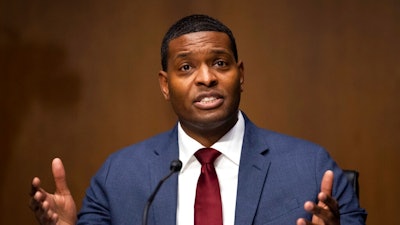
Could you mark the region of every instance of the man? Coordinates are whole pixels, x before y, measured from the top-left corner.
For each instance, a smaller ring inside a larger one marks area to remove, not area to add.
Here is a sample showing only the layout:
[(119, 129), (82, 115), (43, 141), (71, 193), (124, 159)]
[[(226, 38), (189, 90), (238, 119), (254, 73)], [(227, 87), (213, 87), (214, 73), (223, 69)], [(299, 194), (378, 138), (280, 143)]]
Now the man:
[(196, 187), (201, 165), (197, 159), (198, 149), (210, 148), (217, 149), (221, 154), (213, 164), (217, 172), (222, 204), (222, 215), (219, 215), (225, 225), (272, 224), (313, 224), (346, 225), (365, 224), (366, 212), (359, 207), (358, 200), (342, 172), (324, 149), (312, 143), (256, 127), (239, 109), (240, 100), (244, 79), (244, 69), (243, 62), (238, 60), (235, 40), (230, 29), (218, 21), (205, 15), (191, 15), (180, 20), (170, 28), (163, 39), (161, 51), (162, 61), (162, 69), (159, 73), (159, 82), (163, 96), (170, 102), (179, 120), (176, 126), (171, 130), (112, 154), (93, 178), (87, 192), (77, 221), (75, 204), (66, 184), (65, 173), (61, 160), (57, 159), (53, 160), (52, 168), (57, 189), (53, 196), (40, 188), (40, 180), (36, 177), (32, 182), (33, 189), (31, 207), (41, 224), (87, 224), (140, 224), (142, 220), (142, 212), (148, 198), (160, 179), (167, 174), (170, 162), (178, 157), (184, 164), (178, 176), (171, 177), (159, 191), (150, 210), (149, 224), (168, 224), (188, 225), (193, 224), (197, 213), (194, 206), (197, 202)]

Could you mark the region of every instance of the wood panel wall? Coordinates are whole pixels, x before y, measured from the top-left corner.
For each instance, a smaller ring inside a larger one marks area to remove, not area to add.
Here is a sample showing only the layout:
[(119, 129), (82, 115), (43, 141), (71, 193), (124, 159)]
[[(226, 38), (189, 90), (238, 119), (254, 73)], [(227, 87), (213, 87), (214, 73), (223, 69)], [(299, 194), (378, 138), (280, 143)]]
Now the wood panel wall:
[(50, 168), (51, 158), (61, 157), (65, 164), (71, 190), (79, 205), (91, 177), (108, 155), (120, 148), (168, 129), (175, 123), (176, 119), (168, 104), (163, 99), (157, 83), (157, 74), (160, 67), (159, 47), (164, 31), (179, 18), (190, 13), (206, 13), (219, 19), (231, 27), (237, 39), (240, 58), (245, 62), (245, 87), (241, 108), (260, 126), (313, 141), (326, 147), (342, 168), (356, 169), (360, 172), (361, 203), (369, 212), (368, 224), (396, 224), (400, 185), (399, 173), (400, 119), (400, 41), (400, 1), (372, 1), (356, 0), (316, 1), (241, 1), (237, 0), (175, 1), (73, 1), (54, 1), (0, 0), (0, 211), (4, 213), (0, 218), (0, 224), (34, 224), (35, 220), (27, 206), (30, 183), (33, 176), (42, 176), (45, 188), (53, 190)]

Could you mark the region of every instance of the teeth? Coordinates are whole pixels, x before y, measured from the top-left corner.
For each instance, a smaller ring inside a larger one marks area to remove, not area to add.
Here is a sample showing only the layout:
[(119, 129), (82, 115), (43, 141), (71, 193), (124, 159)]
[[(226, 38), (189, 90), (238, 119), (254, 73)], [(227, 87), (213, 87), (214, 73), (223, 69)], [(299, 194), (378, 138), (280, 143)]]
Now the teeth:
[(202, 103), (206, 103), (216, 100), (216, 97), (206, 97), (201, 100)]

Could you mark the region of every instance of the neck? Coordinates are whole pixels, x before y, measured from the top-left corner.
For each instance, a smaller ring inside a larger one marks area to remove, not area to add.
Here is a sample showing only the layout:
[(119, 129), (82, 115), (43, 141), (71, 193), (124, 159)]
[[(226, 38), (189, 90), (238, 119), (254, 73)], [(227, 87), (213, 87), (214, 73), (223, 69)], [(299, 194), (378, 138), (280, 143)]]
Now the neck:
[(223, 123), (219, 124), (216, 126), (195, 126), (184, 123), (181, 122), (182, 129), (191, 137), (197, 141), (201, 144), (206, 147), (210, 147), (226, 134), (228, 132), (229, 132), (236, 123), (238, 119), (238, 117), (236, 113), (235, 115), (230, 118)]

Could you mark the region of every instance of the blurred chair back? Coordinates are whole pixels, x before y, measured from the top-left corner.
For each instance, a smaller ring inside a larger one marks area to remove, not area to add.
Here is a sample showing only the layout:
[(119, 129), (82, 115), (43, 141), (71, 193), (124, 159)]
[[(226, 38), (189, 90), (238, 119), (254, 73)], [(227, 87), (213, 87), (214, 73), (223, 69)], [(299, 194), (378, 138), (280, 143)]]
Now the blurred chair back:
[(358, 199), (359, 197), (359, 184), (358, 182), (359, 172), (355, 170), (343, 170), (344, 174), (346, 175), (348, 180), (352, 185), (355, 193), (356, 193)]

